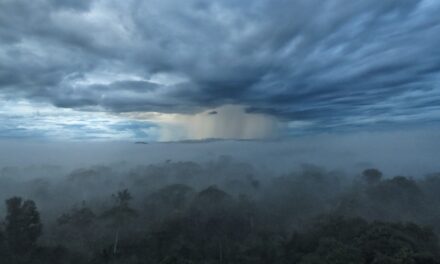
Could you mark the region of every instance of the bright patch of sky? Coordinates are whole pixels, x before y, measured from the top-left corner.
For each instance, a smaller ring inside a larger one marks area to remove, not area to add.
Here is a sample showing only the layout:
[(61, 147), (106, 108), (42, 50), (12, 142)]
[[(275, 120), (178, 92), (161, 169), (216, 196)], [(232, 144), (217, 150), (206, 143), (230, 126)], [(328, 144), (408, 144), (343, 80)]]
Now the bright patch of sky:
[(6, 138), (37, 139), (44, 140), (46, 139), (55, 140), (138, 140), (153, 141), (158, 139), (159, 135), (159, 128), (151, 122), (132, 119), (102, 112), (94, 112), (80, 111), (64, 108), (58, 108), (46, 103), (37, 103), (24, 100), (12, 100), (0, 97), (0, 138)]

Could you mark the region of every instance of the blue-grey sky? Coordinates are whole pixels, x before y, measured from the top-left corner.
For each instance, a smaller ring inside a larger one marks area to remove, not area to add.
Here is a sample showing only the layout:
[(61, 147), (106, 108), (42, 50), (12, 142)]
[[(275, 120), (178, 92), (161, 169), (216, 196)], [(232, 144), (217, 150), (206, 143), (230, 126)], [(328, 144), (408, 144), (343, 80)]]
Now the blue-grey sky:
[(327, 0), (209, 0), (0, 0), (0, 138), (13, 139), (169, 140), (215, 138), (257, 138), (372, 129), (417, 127), (428, 124), (436, 125), (440, 118), (440, 0)]

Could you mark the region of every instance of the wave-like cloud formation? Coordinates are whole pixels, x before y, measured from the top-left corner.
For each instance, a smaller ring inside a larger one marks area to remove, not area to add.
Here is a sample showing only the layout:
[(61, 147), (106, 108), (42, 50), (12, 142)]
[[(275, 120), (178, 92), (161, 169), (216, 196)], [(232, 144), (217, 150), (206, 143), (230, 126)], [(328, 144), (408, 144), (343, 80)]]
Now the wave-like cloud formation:
[(265, 0), (245, 1), (226, 0), (212, 1), (197, 0), (103, 1), (3, 0), (0, 4), (0, 95), (14, 99), (23, 98), (30, 100), (48, 102), (57, 107), (100, 112), (150, 112), (180, 114), (194, 114), (227, 105), (244, 105), (247, 113), (262, 113), (293, 124), (307, 124), (307, 130), (343, 129), (376, 124), (417, 123), (438, 121), (440, 114), (440, 51), (440, 2), (430, 0), (380, 0), (358, 1), (335, 0), (327, 1), (316, 0), (274, 1)]

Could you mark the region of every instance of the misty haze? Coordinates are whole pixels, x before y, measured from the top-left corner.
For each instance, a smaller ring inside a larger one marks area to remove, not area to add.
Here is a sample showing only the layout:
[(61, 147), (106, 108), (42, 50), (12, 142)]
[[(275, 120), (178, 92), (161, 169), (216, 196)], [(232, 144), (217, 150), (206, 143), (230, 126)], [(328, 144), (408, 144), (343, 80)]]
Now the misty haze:
[(0, 0), (0, 264), (389, 264), (440, 264), (440, 1), (430, 0), (289, 0), (126, 0)]

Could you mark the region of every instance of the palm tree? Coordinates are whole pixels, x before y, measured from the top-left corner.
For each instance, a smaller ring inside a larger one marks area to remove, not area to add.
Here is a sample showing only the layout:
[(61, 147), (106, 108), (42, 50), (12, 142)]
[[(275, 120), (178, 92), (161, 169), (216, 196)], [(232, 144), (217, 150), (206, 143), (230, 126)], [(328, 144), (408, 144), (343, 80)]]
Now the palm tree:
[(113, 194), (112, 197), (114, 201), (114, 205), (109, 209), (105, 211), (102, 215), (103, 218), (111, 219), (112, 225), (116, 230), (115, 234), (115, 238), (113, 248), (113, 254), (116, 254), (119, 240), (119, 236), (120, 230), (128, 220), (130, 218), (138, 216), (137, 212), (129, 206), (129, 201), (133, 198), (126, 188), (125, 190), (120, 191), (116, 194)]

